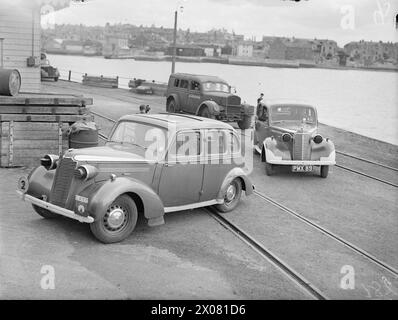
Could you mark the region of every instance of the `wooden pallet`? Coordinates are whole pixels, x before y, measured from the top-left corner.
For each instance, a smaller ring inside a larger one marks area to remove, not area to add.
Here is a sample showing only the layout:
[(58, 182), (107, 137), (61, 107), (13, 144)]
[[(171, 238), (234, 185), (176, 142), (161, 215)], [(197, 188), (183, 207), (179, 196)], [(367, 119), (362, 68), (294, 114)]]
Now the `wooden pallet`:
[(66, 106), (83, 107), (93, 104), (93, 98), (86, 98), (81, 95), (64, 94), (38, 93), (21, 93), (17, 96), (10, 97), (8, 96), (0, 96), (0, 106), (59, 106)]
[(118, 77), (113, 78), (109, 77), (97, 76), (88, 76), (86, 73), (83, 77), (82, 84), (85, 85), (100, 87), (107, 88), (118, 88)]

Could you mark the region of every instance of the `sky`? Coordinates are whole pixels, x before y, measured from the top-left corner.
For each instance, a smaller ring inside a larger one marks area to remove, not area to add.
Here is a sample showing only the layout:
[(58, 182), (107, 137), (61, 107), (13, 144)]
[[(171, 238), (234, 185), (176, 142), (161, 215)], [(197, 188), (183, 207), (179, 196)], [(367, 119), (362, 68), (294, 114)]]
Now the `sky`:
[(398, 0), (302, 0), (298, 2), (286, 0), (117, 0), (85, 0), (85, 3), (72, 3), (70, 7), (42, 17), (42, 26), (50, 26), (54, 22), (58, 24), (66, 23), (92, 25), (104, 25), (108, 23), (127, 23), (148, 26), (154, 25), (172, 28), (174, 24), (174, 11), (178, 8), (178, 27), (187, 30), (205, 32), (213, 28), (224, 28), (237, 34), (244, 34), (246, 38), (256, 37), (257, 42), (261, 40), (263, 35), (303, 38), (334, 39), (341, 46), (351, 41), (365, 40), (398, 42), (398, 31), (395, 26), (395, 16), (398, 12)]

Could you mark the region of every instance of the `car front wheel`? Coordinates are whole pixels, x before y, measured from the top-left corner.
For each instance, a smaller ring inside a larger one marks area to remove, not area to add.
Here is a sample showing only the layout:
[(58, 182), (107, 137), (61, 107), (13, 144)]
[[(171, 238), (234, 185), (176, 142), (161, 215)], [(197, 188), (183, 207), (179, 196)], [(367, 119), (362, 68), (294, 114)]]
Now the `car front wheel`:
[(173, 98), (172, 100), (170, 100), (167, 104), (167, 112), (171, 113), (175, 113), (176, 111), (176, 104)]
[(238, 204), (240, 200), (242, 192), (242, 184), (240, 178), (236, 178), (227, 186), (226, 191), (224, 197), (224, 203), (216, 205), (216, 209), (221, 212), (228, 212), (234, 210)]
[(250, 116), (247, 115), (243, 117), (242, 120), (237, 121), (237, 123), (240, 129), (242, 130), (246, 130), (252, 127), (252, 118), (254, 117)]
[(329, 171), (329, 166), (321, 166), (320, 172), (320, 176), (323, 178), (327, 178)]
[(95, 237), (100, 241), (104, 243), (112, 243), (119, 242), (127, 238), (132, 232), (136, 226), (138, 215), (137, 208), (134, 201), (128, 195), (122, 195), (117, 198), (114, 201), (94, 222), (90, 224), (90, 228)]
[(215, 119), (215, 116), (210, 112), (209, 108), (206, 107), (206, 109), (205, 107), (202, 111), (201, 109), (200, 116), (203, 117), (208, 118)]

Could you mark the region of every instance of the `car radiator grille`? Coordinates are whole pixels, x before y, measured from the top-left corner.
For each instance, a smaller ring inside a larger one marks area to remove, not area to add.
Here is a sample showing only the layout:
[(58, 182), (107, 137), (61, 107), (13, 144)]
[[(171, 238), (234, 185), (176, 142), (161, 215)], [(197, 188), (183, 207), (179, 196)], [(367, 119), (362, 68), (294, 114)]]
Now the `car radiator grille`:
[(310, 136), (307, 134), (300, 133), (296, 133), (294, 136), (293, 151), (293, 159), (291, 160), (309, 160), (310, 156)]
[(226, 112), (229, 114), (240, 114), (241, 112), (241, 107), (240, 105), (236, 106), (228, 105), (226, 108)]
[(51, 192), (51, 196), (50, 200), (52, 204), (64, 207), (66, 203), (72, 181), (74, 175), (74, 171), (76, 167), (76, 162), (69, 158), (62, 158), (56, 170), (54, 181)]

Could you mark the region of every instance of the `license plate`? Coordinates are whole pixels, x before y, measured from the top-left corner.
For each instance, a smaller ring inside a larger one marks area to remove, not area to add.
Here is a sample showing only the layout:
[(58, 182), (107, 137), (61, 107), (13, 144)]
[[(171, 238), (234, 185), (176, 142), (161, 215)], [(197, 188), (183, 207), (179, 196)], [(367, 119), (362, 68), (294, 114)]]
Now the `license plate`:
[(309, 165), (293, 165), (292, 168), (292, 172), (309, 172), (313, 171), (313, 166)]

